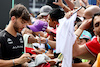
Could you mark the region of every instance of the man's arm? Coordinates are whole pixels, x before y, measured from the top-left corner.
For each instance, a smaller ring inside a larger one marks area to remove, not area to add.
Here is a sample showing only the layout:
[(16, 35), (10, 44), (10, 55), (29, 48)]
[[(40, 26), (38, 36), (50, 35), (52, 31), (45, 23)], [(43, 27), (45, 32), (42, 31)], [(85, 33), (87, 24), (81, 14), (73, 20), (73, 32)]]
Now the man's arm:
[(91, 67), (91, 65), (87, 62), (83, 62), (85, 63), (74, 63), (73, 62), (72, 67)]
[(98, 0), (97, 1), (96, 5), (99, 6), (100, 5), (100, 1)]
[(75, 42), (73, 46), (73, 57), (75, 57), (79, 56), (88, 52), (84, 45), (79, 45)]
[(2, 54), (2, 48), (0, 43), (0, 67), (10, 67), (15, 66), (20, 64), (24, 64), (25, 62), (29, 62), (31, 60), (27, 58), (29, 57), (30, 59), (31, 57), (29, 53), (27, 53), (24, 54), (20, 57), (15, 59), (7, 60), (3, 60), (2, 57), (3, 57)]
[(48, 40), (48, 44), (52, 47), (50, 48), (56, 48), (56, 41)]
[(29, 37), (28, 38), (28, 43), (32, 44), (33, 43), (37, 43), (37, 39), (31, 34), (28, 33)]
[[(13, 65), (13, 60), (0, 60), (0, 67), (8, 67), (6, 66), (10, 67), (15, 65)], [(14, 63), (15, 64), (18, 64), (16, 63), (15, 62), (14, 60)]]
[(41, 43), (48, 43), (49, 44), (51, 48), (56, 48), (56, 41), (49, 40), (43, 37), (42, 36), (39, 40), (39, 38), (37, 39), (40, 44), (40, 39), (41, 41)]
[(74, 4), (69, 0), (65, 0), (65, 1), (70, 9), (73, 10), (74, 8)]
[[(2, 59), (0, 59), (0, 67), (11, 67), (11, 66), (15, 66), (20, 64), (24, 64), (25, 62), (29, 62), (30, 60), (29, 58), (31, 58), (30, 55), (28, 53), (23, 54), (21, 57), (15, 59), (11, 59), (11, 60), (2, 60)], [(29, 57), (29, 58), (28, 57)]]
[(58, 2), (53, 2), (53, 4), (57, 5), (63, 8), (65, 12), (71, 11), (70, 8), (65, 5), (62, 1), (63, 0), (58, 0)]
[(40, 32), (33, 32), (38, 36), (40, 33), (40, 36), (44, 37), (44, 32), (42, 31), (38, 31)]
[[(75, 57), (79, 56), (84, 57), (87, 59), (91, 59), (91, 56), (93, 59), (93, 55), (91, 55), (87, 50), (85, 44), (81, 45), (79, 45), (75, 42), (73, 46), (73, 56)], [(75, 33), (77, 37), (76, 42), (77, 40), (80, 36), (83, 31), (83, 30), (88, 29), (91, 25), (91, 20), (93, 19), (90, 19), (83, 21), (81, 25), (75, 32)]]

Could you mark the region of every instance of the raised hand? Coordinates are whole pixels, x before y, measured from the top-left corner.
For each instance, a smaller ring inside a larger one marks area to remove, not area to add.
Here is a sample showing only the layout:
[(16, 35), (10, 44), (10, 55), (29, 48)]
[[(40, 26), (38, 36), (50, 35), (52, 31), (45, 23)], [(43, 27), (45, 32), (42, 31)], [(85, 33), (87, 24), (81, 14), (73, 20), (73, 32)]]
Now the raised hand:
[(70, 11), (66, 13), (65, 16), (68, 20), (73, 14), (73, 11)]
[(64, 4), (63, 4), (62, 0), (58, 0), (58, 2), (54, 2), (52, 3), (61, 7), (63, 7)]
[(91, 25), (92, 19), (86, 19), (88, 20), (84, 20), (79, 28), (83, 30), (88, 29), (89, 29)]

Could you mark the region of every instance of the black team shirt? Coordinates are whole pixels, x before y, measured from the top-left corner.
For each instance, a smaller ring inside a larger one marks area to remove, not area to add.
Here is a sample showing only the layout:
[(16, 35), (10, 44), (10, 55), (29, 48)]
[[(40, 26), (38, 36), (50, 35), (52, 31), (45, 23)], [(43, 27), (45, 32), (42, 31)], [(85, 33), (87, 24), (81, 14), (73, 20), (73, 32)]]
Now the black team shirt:
[[(0, 32), (0, 59), (7, 60), (18, 58), (22, 55), (22, 52), (24, 52), (24, 43), (23, 38), (21, 34), (17, 33), (17, 37), (15, 37), (10, 34), (5, 30), (4, 30)], [(19, 65), (19, 67), (20, 67), (20, 66)]]

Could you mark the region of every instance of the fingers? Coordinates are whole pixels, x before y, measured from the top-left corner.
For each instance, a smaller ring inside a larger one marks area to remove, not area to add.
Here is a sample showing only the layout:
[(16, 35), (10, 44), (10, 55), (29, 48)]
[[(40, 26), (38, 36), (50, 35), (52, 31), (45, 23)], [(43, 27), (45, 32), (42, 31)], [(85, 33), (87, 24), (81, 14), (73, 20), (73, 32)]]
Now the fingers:
[(31, 56), (33, 57), (31, 58), (34, 58), (35, 59), (37, 55), (35, 54)]
[(37, 42), (40, 43), (40, 38), (42, 37), (38, 38), (37, 37)]
[(17, 59), (18, 63), (21, 64), (26, 63), (24, 62), (29, 62), (31, 59), (31, 57), (29, 53), (24, 53), (21, 57)]
[(92, 22), (92, 18), (87, 21), (91, 23)]
[(21, 57), (21, 59), (31, 60), (28, 58), (32, 58), (31, 57), (29, 53), (24, 53)]
[(46, 38), (40, 37), (41, 38), (37, 38), (38, 43), (42, 42), (40, 43), (46, 43)]
[(53, 3), (53, 4), (58, 5), (58, 3), (54, 2)]
[(60, 6), (63, 4), (62, 0), (58, 0), (58, 2), (53, 2), (53, 4)]
[(38, 50), (31, 50), (32, 52), (36, 52), (37, 54)]
[(65, 16), (68, 20), (73, 14), (73, 11), (71, 11), (67, 13), (66, 12)]

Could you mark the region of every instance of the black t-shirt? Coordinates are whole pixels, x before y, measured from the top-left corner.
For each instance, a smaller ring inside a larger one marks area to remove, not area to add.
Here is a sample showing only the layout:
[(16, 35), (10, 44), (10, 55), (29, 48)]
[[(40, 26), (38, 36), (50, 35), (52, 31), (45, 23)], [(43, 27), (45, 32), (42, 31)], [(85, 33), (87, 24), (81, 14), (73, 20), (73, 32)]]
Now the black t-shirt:
[(24, 43), (23, 38), (21, 34), (17, 33), (17, 37), (15, 37), (10, 34), (5, 30), (4, 30), (0, 32), (0, 59), (8, 60), (11, 59), (19, 58), (21, 56), (23, 51), (24, 51)]

